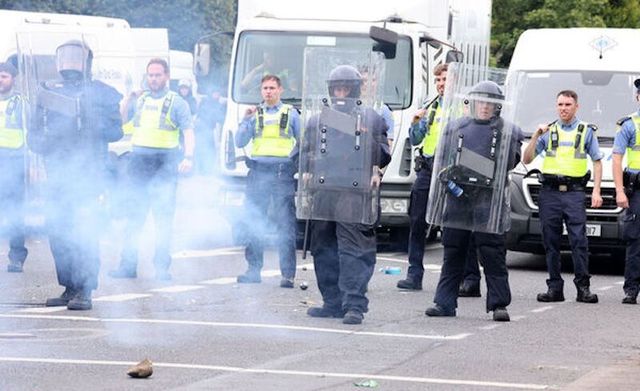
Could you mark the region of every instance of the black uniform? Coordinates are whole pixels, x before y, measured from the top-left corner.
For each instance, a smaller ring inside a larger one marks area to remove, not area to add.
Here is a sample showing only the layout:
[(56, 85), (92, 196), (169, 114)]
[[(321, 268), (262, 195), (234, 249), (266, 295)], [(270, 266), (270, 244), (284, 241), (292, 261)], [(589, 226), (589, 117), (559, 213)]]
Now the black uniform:
[[(76, 80), (45, 83), (38, 96), (38, 102), (45, 102), (40, 98), (50, 93), (69, 98), (65, 101), (60, 99), (57, 104), (67, 106), (62, 108), (39, 103), (28, 136), (30, 149), (43, 156), (47, 176), (46, 189), (46, 215), (50, 246), (55, 262), (59, 284), (67, 288), (66, 292), (74, 293), (83, 292), (88, 293), (97, 288), (99, 265), (99, 235), (102, 224), (98, 200), (104, 189), (108, 142), (116, 141), (122, 137), (122, 124), (119, 109), (119, 102), (122, 97), (115, 89), (99, 81), (88, 81)], [(68, 107), (72, 102), (80, 109), (72, 115), (73, 107)]]
[[(376, 260), (376, 248), (375, 225), (369, 225), (317, 220), (311, 222), (311, 251), (314, 258), (314, 266), (319, 288), (322, 295), (326, 312), (337, 316), (351, 310), (362, 314), (368, 311), (367, 285), (373, 273)], [(346, 150), (341, 153), (339, 148), (354, 149), (354, 135), (340, 132), (329, 127), (326, 134), (327, 148), (339, 149), (336, 153), (328, 152), (329, 158), (315, 162), (315, 172), (323, 171), (322, 165), (326, 165), (326, 171), (332, 170), (336, 181), (349, 177), (349, 173), (343, 171), (350, 167), (356, 167), (359, 162), (349, 161), (353, 155)], [(371, 109), (364, 109), (362, 119), (364, 128), (371, 132), (373, 137), (369, 137), (373, 154), (373, 164), (381, 168), (386, 166), (390, 161), (391, 157), (389, 150), (387, 136), (387, 127), (383, 118)], [(343, 212), (349, 212), (351, 207), (361, 206), (368, 195), (354, 190), (345, 189), (345, 191), (332, 193), (328, 192), (323, 193), (324, 200), (316, 198), (317, 202), (325, 203), (327, 209), (332, 209), (337, 217)], [(318, 129), (319, 117), (312, 117), (307, 124), (307, 132), (312, 132)], [(317, 134), (311, 134), (306, 137), (312, 144), (302, 148), (321, 148), (316, 143), (319, 138)], [(333, 105), (333, 109), (349, 113), (353, 108), (353, 103), (341, 106)], [(347, 162), (335, 157), (337, 156), (347, 157)]]
[[(440, 279), (436, 291), (434, 302), (443, 309), (445, 313), (453, 315), (457, 306), (458, 288), (463, 279), (470, 246), (473, 237), (483, 266), (487, 284), (487, 297), (486, 306), (487, 312), (508, 306), (511, 300), (506, 259), (505, 235), (488, 233), (462, 229), (443, 228), (442, 243), (444, 247), (444, 256)], [(497, 128), (503, 131), (507, 126), (511, 126), (512, 136), (511, 140), (509, 168), (513, 168), (520, 158), (521, 132), (517, 127), (504, 122), (499, 118), (494, 118), (489, 122), (485, 123), (468, 118), (464, 118), (449, 128), (464, 136), (463, 146), (485, 157), (489, 157), (493, 130)], [(488, 217), (488, 209), (483, 205), (489, 205), (491, 201), (491, 192), (476, 186), (460, 185), (464, 191), (462, 198), (447, 194), (447, 206), (445, 210), (445, 219), (462, 222), (472, 221), (481, 225), (485, 223)]]

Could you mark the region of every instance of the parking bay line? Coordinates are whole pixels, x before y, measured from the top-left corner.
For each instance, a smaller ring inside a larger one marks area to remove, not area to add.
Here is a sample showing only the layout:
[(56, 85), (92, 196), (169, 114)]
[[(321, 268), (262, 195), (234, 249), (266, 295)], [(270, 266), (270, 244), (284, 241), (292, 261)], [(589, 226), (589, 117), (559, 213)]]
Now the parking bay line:
[(435, 340), (461, 340), (473, 335), (470, 333), (464, 333), (448, 335), (409, 334), (397, 333), (376, 332), (341, 329), (323, 328), (277, 324), (253, 323), (225, 322), (202, 321), (159, 319), (125, 318), (103, 318), (76, 316), (54, 315), (38, 315), (12, 313), (8, 314), (0, 314), (0, 318), (10, 318), (27, 319), (94, 322), (111, 323), (129, 323), (170, 325), (195, 326), (238, 328), (273, 329), (278, 330), (290, 330), (306, 332), (313, 332), (348, 335), (382, 337), (412, 339)]
[(529, 312), (535, 313), (539, 313), (544, 312), (548, 310), (550, 310), (554, 308), (554, 306), (544, 306), (532, 310)]
[[(454, 379), (418, 377), (372, 374), (331, 372), (320, 372), (296, 370), (292, 370), (257, 368), (248, 368), (212, 365), (154, 362), (153, 365), (158, 368), (191, 369), (225, 372), (255, 374), (302, 376), (321, 378), (359, 379), (363, 378), (386, 381), (433, 384), (443, 384), (461, 386), (476, 386), (500, 388), (539, 390), (548, 389), (549, 386), (541, 384), (514, 383), (491, 381), (481, 381)], [(136, 362), (125, 361), (103, 360), (65, 359), (13, 357), (0, 357), (0, 362), (54, 364), (71, 365), (116, 366), (133, 366)]]

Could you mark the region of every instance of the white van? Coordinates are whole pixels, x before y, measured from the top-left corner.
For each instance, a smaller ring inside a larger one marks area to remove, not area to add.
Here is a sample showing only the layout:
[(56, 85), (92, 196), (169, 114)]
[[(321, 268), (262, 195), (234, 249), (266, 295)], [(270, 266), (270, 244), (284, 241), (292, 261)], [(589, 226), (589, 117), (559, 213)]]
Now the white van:
[[(518, 104), (527, 108), (515, 119), (529, 137), (540, 123), (547, 123), (557, 118), (555, 106), (556, 96), (559, 91), (569, 89), (577, 92), (579, 102), (578, 118), (598, 126), (597, 135), (601, 150), (605, 155), (603, 160), (602, 207), (597, 209), (587, 208), (587, 232), (591, 252), (619, 253), (624, 250), (622, 238), (621, 208), (617, 208), (611, 166), (611, 149), (617, 126), (615, 121), (639, 109), (635, 100), (633, 82), (640, 74), (640, 56), (635, 55), (640, 37), (639, 29), (578, 28), (563, 29), (538, 29), (525, 31), (519, 38), (509, 68), (510, 72), (524, 72), (524, 84), (519, 87), (520, 95)], [(538, 157), (529, 165), (520, 164), (512, 173), (512, 227), (507, 236), (507, 245), (510, 250), (543, 253), (540, 224), (537, 203), (540, 185), (535, 177), (524, 177), (528, 171), (541, 167), (542, 158)], [(589, 183), (586, 206), (590, 206), (590, 195), (593, 183)], [(569, 249), (566, 235), (563, 241), (563, 248)]]

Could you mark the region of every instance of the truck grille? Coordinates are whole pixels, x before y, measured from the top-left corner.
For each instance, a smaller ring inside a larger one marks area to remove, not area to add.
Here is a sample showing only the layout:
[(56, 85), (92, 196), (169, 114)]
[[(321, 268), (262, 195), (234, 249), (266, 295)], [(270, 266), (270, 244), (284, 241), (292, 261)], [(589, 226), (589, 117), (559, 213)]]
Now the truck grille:
[[(616, 199), (615, 192), (615, 188), (606, 188), (602, 187), (601, 190), (601, 195), (603, 199), (603, 203), (601, 207), (597, 209), (601, 211), (606, 210), (613, 210), (617, 209)], [(529, 184), (527, 187), (532, 200), (537, 207), (538, 205), (539, 194), (542, 186), (538, 184)], [(591, 196), (593, 188), (588, 186), (586, 189), (585, 208), (591, 209)]]

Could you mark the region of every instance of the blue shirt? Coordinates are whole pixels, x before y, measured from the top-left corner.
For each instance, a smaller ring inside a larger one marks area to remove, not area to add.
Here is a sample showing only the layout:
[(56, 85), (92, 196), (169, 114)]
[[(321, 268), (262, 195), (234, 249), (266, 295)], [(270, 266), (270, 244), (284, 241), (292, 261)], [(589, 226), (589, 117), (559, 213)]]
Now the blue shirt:
[[(584, 144), (586, 153), (591, 157), (592, 161), (599, 161), (605, 156), (599, 149), (598, 139), (594, 137), (592, 129), (588, 126), (585, 133), (585, 139)], [(550, 131), (548, 131), (538, 138), (536, 146), (536, 156), (547, 150), (550, 135)], [(574, 120), (567, 124), (562, 123), (562, 121), (558, 120), (557, 124), (560, 124), (560, 131), (568, 132), (573, 130), (577, 127), (579, 120), (575, 117)], [(568, 142), (562, 142), (558, 145), (567, 146), (574, 146), (574, 140)]]
[[(289, 132), (292, 134), (296, 141), (296, 145), (288, 158), (268, 156), (260, 156), (252, 157), (253, 161), (267, 163), (283, 163), (290, 162), (292, 158), (296, 156), (298, 152), (300, 129), (300, 121), (297, 109), (293, 108), (289, 112)], [(240, 124), (237, 132), (235, 136), (236, 147), (241, 148), (245, 146), (255, 137), (256, 119), (256, 114), (255, 114), (248, 118), (244, 118)], [(264, 103), (260, 105), (264, 108), (266, 113), (273, 114), (277, 113), (284, 104), (280, 101), (273, 106), (266, 106)]]
[[(427, 133), (428, 120), (429, 115), (429, 111), (427, 111), (427, 114), (422, 117), (419, 122), (411, 125), (409, 131), (409, 133), (411, 144), (415, 146), (420, 144), (423, 140)], [(443, 105), (442, 104), (442, 97), (438, 97), (437, 101), (439, 106)], [(442, 119), (434, 118), (434, 123)]]
[[(182, 133), (188, 129), (193, 129), (191, 110), (188, 104), (177, 92), (174, 97), (171, 109), (169, 113), (170, 119), (176, 126), (180, 133)], [(139, 146), (133, 146), (133, 151), (138, 153), (147, 154), (170, 151), (174, 149), (167, 150), (159, 148), (155, 148)], [(149, 90), (149, 96), (155, 99), (163, 98), (169, 91), (168, 86), (165, 89), (155, 92)], [(136, 108), (139, 107), (139, 101)], [(139, 100), (143, 98), (144, 97), (140, 97)]]
[(387, 138), (390, 139), (394, 139), (393, 135), (394, 129), (394, 120), (392, 112), (390, 108), (385, 104), (383, 104), (382, 107), (380, 114), (383, 117), (384, 121), (388, 128), (387, 133)]
[[(633, 120), (629, 119), (622, 124), (617, 132), (614, 140), (614, 144), (612, 149), (612, 153), (622, 155), (626, 154), (626, 149), (632, 147), (636, 144), (636, 129)], [(638, 170), (629, 170), (633, 172), (638, 172)], [(640, 115), (640, 110), (636, 113)]]

